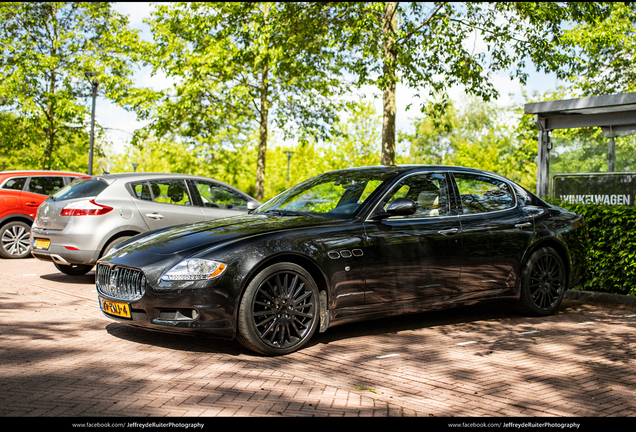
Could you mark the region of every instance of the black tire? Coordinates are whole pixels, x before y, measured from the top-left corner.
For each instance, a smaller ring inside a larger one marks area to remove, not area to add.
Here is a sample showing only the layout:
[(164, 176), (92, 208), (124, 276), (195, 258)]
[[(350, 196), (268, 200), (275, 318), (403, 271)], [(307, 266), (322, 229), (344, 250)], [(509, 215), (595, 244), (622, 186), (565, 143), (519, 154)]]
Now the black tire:
[(302, 348), (310, 339), (318, 326), (320, 314), (318, 287), (310, 274), (304, 268), (292, 263), (277, 263), (260, 272), (249, 284), (245, 291), (239, 307), (237, 340), (248, 349), (264, 355), (284, 355)]
[(526, 263), (522, 275), (522, 281), (521, 294), (519, 304), (521, 310), (528, 315), (537, 316), (546, 316), (555, 312), (560, 305), (567, 287), (567, 275), (566, 268), (559, 254), (553, 248), (545, 247), (535, 251), (530, 257)]
[(103, 251), (103, 254), (100, 256), (102, 257), (108, 254), (111, 250), (111, 249), (127, 240), (131, 238), (133, 236), (122, 236), (110, 241), (106, 246)]
[(87, 273), (93, 269), (93, 265), (86, 265), (76, 264), (64, 265), (54, 262), (55, 267), (61, 272), (67, 275), (74, 276), (81, 276)]
[(5, 258), (10, 259), (20, 259), (30, 257), (31, 255), (29, 247), (30, 239), (30, 227), (27, 223), (19, 221), (14, 221), (3, 225), (0, 229), (0, 255)]

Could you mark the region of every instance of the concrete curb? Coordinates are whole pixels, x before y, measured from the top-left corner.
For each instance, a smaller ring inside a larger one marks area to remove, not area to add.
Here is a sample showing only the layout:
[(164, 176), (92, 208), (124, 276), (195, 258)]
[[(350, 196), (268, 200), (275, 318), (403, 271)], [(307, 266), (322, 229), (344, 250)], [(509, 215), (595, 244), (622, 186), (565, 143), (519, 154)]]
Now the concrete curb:
[(580, 291), (568, 290), (565, 294), (565, 299), (572, 299), (582, 301), (589, 301), (605, 303), (629, 305), (630, 306), (636, 306), (636, 296), (631, 296), (599, 292), (585, 291)]

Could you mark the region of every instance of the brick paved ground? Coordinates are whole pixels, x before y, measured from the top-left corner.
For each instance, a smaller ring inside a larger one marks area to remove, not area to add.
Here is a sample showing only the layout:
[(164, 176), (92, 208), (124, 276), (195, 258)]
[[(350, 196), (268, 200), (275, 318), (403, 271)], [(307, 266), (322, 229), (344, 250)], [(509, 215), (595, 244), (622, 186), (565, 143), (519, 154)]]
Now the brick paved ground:
[(93, 282), (94, 274), (74, 278), (58, 273), (52, 264), (31, 260), (0, 260), (0, 417), (105, 417), (114, 416), (175, 417), (327, 416), (346, 417), (431, 416), (492, 417), (623, 417), (636, 415), (636, 307), (565, 300), (558, 314), (540, 319), (517, 316), (507, 305), (476, 306), (335, 327), (315, 337), (307, 348), (288, 356), (273, 358), (254, 356), (234, 342), (163, 334), (132, 327), (109, 320), (100, 313)]

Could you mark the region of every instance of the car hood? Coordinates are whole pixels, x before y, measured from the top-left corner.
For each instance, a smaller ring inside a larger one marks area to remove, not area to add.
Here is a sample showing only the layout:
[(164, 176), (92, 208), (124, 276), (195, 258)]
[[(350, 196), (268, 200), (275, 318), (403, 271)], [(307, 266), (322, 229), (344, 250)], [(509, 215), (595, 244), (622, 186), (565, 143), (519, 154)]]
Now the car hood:
[(236, 216), (192, 224), (185, 224), (150, 232), (140, 236), (108, 256), (103, 258), (102, 261), (134, 266), (142, 266), (147, 263), (161, 261), (160, 256), (189, 256), (235, 240), (270, 233), (307, 227), (315, 227), (321, 225), (333, 224), (335, 220), (326, 218), (307, 216), (286, 216), (251, 214), (252, 215)]

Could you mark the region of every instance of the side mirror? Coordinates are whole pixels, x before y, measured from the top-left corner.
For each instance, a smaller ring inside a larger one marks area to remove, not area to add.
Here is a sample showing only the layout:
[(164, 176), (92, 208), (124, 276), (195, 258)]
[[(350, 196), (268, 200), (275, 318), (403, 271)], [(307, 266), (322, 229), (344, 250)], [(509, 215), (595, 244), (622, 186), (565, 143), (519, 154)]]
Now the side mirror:
[(253, 210), (259, 207), (260, 205), (260, 203), (255, 202), (251, 201), (247, 203), (247, 209), (249, 210)]
[(387, 218), (393, 216), (406, 216), (414, 214), (416, 212), (417, 204), (413, 200), (405, 198), (398, 198), (388, 204), (386, 212), (379, 212), (371, 216), (371, 219), (376, 220)]

